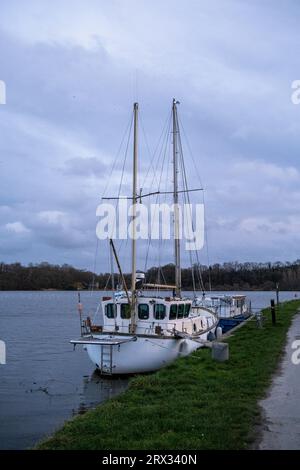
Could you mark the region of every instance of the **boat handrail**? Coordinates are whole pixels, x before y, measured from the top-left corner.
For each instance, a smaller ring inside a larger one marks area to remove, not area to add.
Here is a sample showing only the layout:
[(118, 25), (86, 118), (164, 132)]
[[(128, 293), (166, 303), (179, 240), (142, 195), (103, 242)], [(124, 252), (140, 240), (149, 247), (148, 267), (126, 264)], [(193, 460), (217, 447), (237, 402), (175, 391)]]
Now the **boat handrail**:
[(137, 338), (134, 336), (124, 339), (119, 338), (117, 339), (108, 337), (104, 337), (100, 339), (99, 338), (95, 338), (92, 336), (86, 336), (88, 337), (83, 337), (76, 340), (70, 340), (70, 343), (74, 345), (78, 344), (87, 345), (107, 345), (114, 346), (118, 345), (132, 341), (136, 341)]

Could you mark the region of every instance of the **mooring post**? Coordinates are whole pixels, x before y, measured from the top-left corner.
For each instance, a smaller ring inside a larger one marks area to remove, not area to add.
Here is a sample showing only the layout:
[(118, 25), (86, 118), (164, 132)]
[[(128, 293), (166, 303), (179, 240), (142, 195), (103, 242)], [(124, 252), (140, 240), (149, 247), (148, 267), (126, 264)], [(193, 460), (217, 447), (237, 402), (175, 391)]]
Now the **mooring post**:
[(277, 311), (279, 314), (279, 283), (276, 283), (276, 297)]
[(214, 341), (212, 344), (212, 359), (213, 359), (219, 362), (223, 362), (228, 360), (229, 358), (229, 344), (227, 343), (218, 342)]
[(272, 321), (272, 325), (275, 325), (276, 323), (276, 318), (275, 303), (274, 299), (271, 299), (270, 304), (271, 302), (271, 313)]

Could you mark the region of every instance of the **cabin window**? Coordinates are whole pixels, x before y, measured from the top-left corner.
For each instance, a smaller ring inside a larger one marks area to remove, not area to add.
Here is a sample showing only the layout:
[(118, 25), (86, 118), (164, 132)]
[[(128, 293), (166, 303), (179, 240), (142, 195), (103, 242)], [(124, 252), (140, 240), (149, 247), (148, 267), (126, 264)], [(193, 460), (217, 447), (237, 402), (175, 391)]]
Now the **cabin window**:
[(176, 319), (177, 317), (177, 304), (172, 304), (170, 308), (169, 319), (172, 320)]
[(105, 305), (105, 314), (107, 318), (112, 319), (116, 317), (116, 305), (114, 303), (110, 303)]
[(165, 318), (166, 314), (166, 308), (164, 304), (155, 304), (154, 309), (154, 318), (157, 320), (163, 320)]
[(139, 304), (138, 307), (138, 318), (142, 320), (144, 320), (149, 318), (149, 305), (147, 304)]
[(179, 319), (183, 318), (184, 314), (185, 304), (179, 304), (178, 307), (178, 316), (177, 318)]
[(124, 319), (130, 319), (131, 313), (130, 305), (125, 303), (122, 303), (121, 306), (121, 318)]
[(184, 316), (185, 318), (189, 316), (190, 308), (191, 308), (191, 304), (186, 304), (185, 307)]

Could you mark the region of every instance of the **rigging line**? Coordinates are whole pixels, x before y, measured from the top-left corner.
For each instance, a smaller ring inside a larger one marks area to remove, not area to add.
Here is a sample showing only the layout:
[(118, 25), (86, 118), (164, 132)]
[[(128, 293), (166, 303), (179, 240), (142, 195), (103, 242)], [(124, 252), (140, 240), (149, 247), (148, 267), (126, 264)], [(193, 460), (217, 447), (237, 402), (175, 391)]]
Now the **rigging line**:
[(148, 175), (151, 167), (154, 171), (153, 161), (152, 163), (152, 157), (154, 160), (155, 155), (155, 151), (152, 155), (145, 130), (143, 123), (143, 119), (141, 117), (140, 119), (140, 124), (145, 142), (148, 154), (149, 154), (149, 158), (150, 164), (148, 167), (148, 169), (145, 177), (142, 184), (140, 186), (141, 190), (143, 188)]
[[(133, 112), (132, 115), (128, 137), (126, 147), (125, 154), (122, 167), (121, 178), (118, 190), (118, 198), (120, 198), (120, 195), (123, 182), (125, 168), (128, 152), (129, 145), (131, 134), (132, 127), (133, 121)], [(117, 204), (118, 206), (118, 203)]]
[[(195, 280), (193, 266), (192, 252), (190, 251), (189, 250), (189, 254), (191, 269), (192, 279), (193, 289), (194, 294), (195, 292)], [(183, 155), (181, 151), (179, 154), (179, 158), (181, 169), (182, 177), (183, 181), (183, 185), (185, 185), (184, 174)], [(187, 203), (188, 199), (186, 193), (183, 194), (185, 204)], [(187, 185), (187, 182), (186, 183)]]
[(180, 118), (180, 116), (178, 116), (179, 121), (181, 129), (182, 129), (185, 140), (190, 154), (191, 155), (194, 166), (196, 173), (196, 175), (198, 178), (202, 187), (203, 187), (202, 180), (196, 164), (194, 156), (186, 133), (184, 127)]
[[(167, 191), (168, 187), (169, 170), (170, 162), (171, 138), (172, 134), (171, 127), (171, 122), (172, 114), (171, 112), (170, 124), (167, 137), (166, 144), (164, 152), (164, 161), (166, 161), (166, 174), (167, 174), (165, 182), (165, 188)], [(159, 238), (158, 249), (158, 271), (162, 273), (161, 264), (161, 256), (162, 248), (164, 245), (166, 240), (161, 238)], [(170, 194), (174, 194), (174, 190), (169, 192), (165, 191), (160, 194), (164, 194), (164, 200), (165, 204), (166, 202), (168, 192)], [(161, 184), (162, 174), (161, 172), (160, 184)], [(158, 195), (156, 201), (157, 204), (158, 199)], [(163, 276), (164, 280), (165, 280), (164, 274)]]
[(112, 175), (116, 165), (122, 147), (128, 132), (129, 128), (131, 128), (132, 124), (133, 116), (131, 115), (129, 119), (123, 135), (117, 152), (112, 166), (103, 192), (103, 196), (104, 196), (108, 187), (110, 179)]
[[(167, 192), (169, 181), (169, 172), (172, 166), (171, 150), (171, 146), (169, 146), (169, 155), (167, 156), (166, 175), (165, 186), (164, 201), (165, 205), (167, 201)], [(159, 252), (160, 254), (166, 244), (166, 239), (161, 239), (159, 245)], [(167, 284), (166, 280), (161, 264), (161, 260), (160, 258), (159, 267), (163, 280), (164, 283)], [(169, 136), (170, 142), (171, 140), (171, 134), (170, 132)]]
[[(182, 163), (183, 165), (183, 175), (185, 187), (188, 187), (187, 182), (187, 178), (184, 160), (183, 157), (183, 151), (181, 137), (179, 132), (178, 138), (180, 151)], [(195, 254), (197, 261), (197, 266), (198, 274), (200, 282), (200, 287), (204, 293), (204, 286), (202, 274), (200, 267), (198, 252), (198, 250), (195, 250)], [(190, 203), (189, 193), (186, 193), (186, 197), (188, 200), (189, 205)], [(192, 218), (191, 216), (192, 229), (194, 232), (194, 227)]]
[[(169, 118), (168, 125), (165, 132), (164, 138), (162, 141), (162, 143), (159, 154), (158, 153), (157, 163), (155, 171), (155, 173), (150, 184), (150, 188), (152, 188), (154, 184), (154, 182), (155, 176), (157, 171), (158, 173), (159, 165), (160, 161), (164, 152), (165, 144), (166, 146), (169, 139), (169, 135), (171, 126), (172, 119), (172, 115), (170, 112)], [(166, 144), (164, 143), (165, 141), (166, 143)]]
[(108, 290), (108, 287), (111, 277), (110, 273), (109, 275), (106, 282), (104, 289), (104, 291)]
[[(124, 175), (126, 162), (127, 160), (129, 145), (131, 134), (133, 122), (134, 113), (132, 112), (131, 124), (130, 127), (128, 135), (127, 143), (126, 145), (125, 154), (122, 167), (121, 178), (118, 190), (118, 200), (116, 204), (116, 213), (119, 206), (119, 202)], [(114, 227), (116, 223), (116, 214), (115, 212), (114, 223)], [(122, 244), (123, 240), (122, 239), (121, 245), (118, 250), (118, 254), (119, 254)]]
[[(160, 155), (164, 154), (163, 155), (160, 174), (159, 183), (159, 188), (161, 187), (162, 177), (164, 172), (165, 164), (166, 159), (168, 150), (169, 142), (171, 134), (170, 132), (171, 122), (171, 118), (169, 121), (169, 126), (167, 130), (167, 132), (164, 139), (163, 146), (160, 152)], [(150, 236), (145, 263), (145, 269), (147, 266), (150, 247), (151, 246), (153, 246), (152, 239)], [(157, 193), (155, 200), (156, 206), (154, 215), (156, 214), (157, 206), (159, 196)], [(153, 259), (154, 263), (159, 262), (158, 255)], [(159, 238), (159, 250), (160, 248), (160, 236)]]
[[(187, 182), (184, 164), (184, 159), (182, 149), (180, 144), (180, 147), (179, 158), (181, 169), (183, 182), (183, 186), (185, 187), (187, 186)], [(195, 298), (196, 292), (196, 287), (194, 271), (193, 259), (191, 250), (189, 250), (189, 254), (191, 269), (192, 281), (194, 296)], [(183, 195), (185, 203), (189, 201), (188, 194), (185, 192)], [(192, 213), (191, 215), (191, 221), (192, 219)], [(179, 141), (180, 139), (180, 134), (179, 136)]]
[[(133, 122), (133, 119), (134, 115), (132, 111), (130, 122), (130, 126), (127, 127), (127, 132), (129, 129), (128, 136), (125, 151), (125, 153), (123, 161), (121, 175), (121, 179), (119, 184), (117, 201), (116, 206), (116, 213), (119, 205), (120, 195), (124, 177), (125, 167), (127, 159), (130, 140)], [(123, 243), (124, 240), (121, 240), (120, 246), (118, 248), (118, 254), (120, 253)], [(115, 213), (114, 221), (113, 222), (113, 223), (115, 227), (117, 214)], [(106, 287), (107, 289), (108, 283), (108, 282), (107, 282)], [(101, 199), (105, 199), (107, 198), (103, 198)], [(110, 281), (110, 277), (109, 275), (109, 279)], [(110, 250), (110, 245), (109, 248)]]
[[(104, 289), (105, 291), (109, 289), (108, 288), (110, 281), (112, 277), (111, 272), (108, 277), (105, 285), (105, 289)], [(111, 253), (110, 255), (110, 250), (107, 250), (108, 264), (109, 267), (110, 263), (110, 259)], [(108, 245), (109, 245), (109, 241), (107, 240), (108, 241)]]
[[(116, 155), (115, 159), (111, 168), (110, 173), (107, 179), (106, 185), (102, 194), (104, 196), (107, 190), (109, 182), (116, 165), (120, 153), (127, 134), (128, 133), (127, 149), (125, 155), (125, 157), (123, 165), (122, 177), (123, 179), (123, 175), (126, 159), (129, 142), (131, 131), (133, 120), (133, 113), (132, 113), (128, 121), (127, 125), (117, 152)], [(97, 238), (95, 251), (94, 260), (94, 265), (96, 268), (96, 262), (98, 254), (99, 244), (99, 239)], [(106, 283), (105, 289), (107, 289), (108, 283)], [(120, 192), (120, 188), (119, 186), (119, 190)], [(94, 284), (94, 280), (93, 278), (93, 282)], [(96, 269), (95, 267), (94, 272)]]
[[(192, 282), (194, 295), (195, 297), (196, 287), (195, 279), (194, 266), (193, 261), (192, 252), (193, 251), (189, 250), (189, 255), (191, 268)], [(184, 198), (185, 202), (188, 201), (187, 196), (188, 195), (184, 194)]]
[[(212, 291), (211, 273), (210, 266), (209, 245), (208, 247), (208, 233), (206, 221), (206, 213), (204, 210), (204, 233), (205, 237), (206, 251), (208, 266), (208, 274), (209, 290)], [(203, 191), (203, 203), (205, 203), (205, 195)]]
[[(198, 167), (197, 167), (193, 153), (189, 143), (189, 141), (183, 125), (179, 116), (180, 125), (183, 131), (183, 134), (192, 159), (197, 176), (199, 179), (201, 186), (203, 186), (200, 174), (198, 171)], [(210, 258), (209, 254), (208, 237), (208, 233), (206, 223), (206, 215), (204, 212), (204, 225), (205, 235), (206, 253), (208, 265), (209, 268), (210, 266)], [(212, 290), (210, 269), (209, 271), (209, 276), (208, 274), (209, 280), (209, 287), (210, 291)], [(203, 203), (205, 206), (204, 191), (203, 193)]]
[[(195, 250), (195, 252), (197, 271), (199, 284), (202, 291), (203, 292), (205, 291), (203, 279), (199, 261), (198, 250)], [(187, 201), (188, 199), (188, 204), (190, 204), (190, 199), (188, 193), (186, 196)], [(192, 231), (194, 231), (194, 226), (192, 218), (192, 214), (191, 217), (192, 227)], [(185, 172), (185, 168), (184, 167), (184, 172)], [(186, 178), (186, 174), (185, 174), (185, 178)], [(192, 268), (193, 270), (193, 265)]]
[[(164, 167), (167, 151), (170, 133), (171, 119), (170, 117), (169, 121), (169, 125), (166, 133), (162, 142), (162, 147), (160, 152), (159, 155), (163, 155), (161, 166), (160, 176), (159, 181), (158, 189), (161, 189), (160, 188)], [(147, 249), (146, 253), (145, 264), (145, 272), (147, 267), (150, 247), (151, 244), (152, 246), (152, 240), (151, 236), (149, 236)], [(159, 195), (157, 193), (155, 200), (156, 206), (154, 216), (157, 208), (157, 204)], [(158, 162), (159, 164), (159, 159)], [(152, 183), (153, 185), (153, 180)]]
[(94, 288), (96, 272), (97, 256), (98, 252), (99, 240), (97, 236), (96, 238), (96, 245), (94, 257), (93, 270), (92, 283), (92, 287), (91, 291), (90, 296), (92, 296), (94, 292)]
[[(153, 155), (153, 160), (155, 160), (155, 157), (157, 153), (161, 140), (165, 138), (164, 137), (166, 130), (168, 127), (168, 122), (170, 118), (170, 113), (168, 113), (167, 117), (165, 120), (163, 128), (160, 135), (156, 146)], [(150, 154), (150, 164), (148, 167), (148, 169), (141, 186), (143, 188), (147, 179), (148, 176), (151, 168), (154, 170), (154, 174), (157, 170), (158, 165), (159, 161), (159, 158), (158, 160), (156, 168), (156, 170), (155, 170), (152, 159)], [(146, 138), (146, 144), (148, 146), (147, 142), (148, 142)], [(144, 129), (143, 127), (142, 125), (142, 129)], [(145, 136), (146, 137), (146, 133)]]
[(161, 269), (161, 273), (164, 284), (167, 284), (165, 276), (162, 267)]
[[(128, 152), (130, 139), (133, 121), (133, 115), (132, 113), (131, 125), (129, 131), (128, 136), (124, 158), (122, 168), (121, 178), (118, 191), (118, 194), (116, 206), (116, 211), (113, 223), (113, 231), (114, 231), (116, 223), (117, 214), (117, 210), (119, 206), (119, 203), (122, 185), (125, 171), (125, 167), (127, 159)], [(122, 248), (122, 247), (124, 240), (121, 240), (121, 242), (117, 250), (119, 255)], [(110, 245), (109, 248), (110, 250)]]
[(101, 305), (100, 301), (97, 306), (96, 310), (93, 317), (92, 323), (94, 324), (97, 316), (99, 312)]

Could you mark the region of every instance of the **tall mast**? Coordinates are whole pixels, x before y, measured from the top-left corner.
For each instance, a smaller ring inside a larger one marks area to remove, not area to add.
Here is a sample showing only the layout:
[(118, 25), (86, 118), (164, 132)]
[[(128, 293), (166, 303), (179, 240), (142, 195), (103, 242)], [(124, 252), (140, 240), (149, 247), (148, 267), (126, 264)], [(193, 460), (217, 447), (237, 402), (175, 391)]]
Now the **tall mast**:
[(138, 157), (138, 103), (134, 103), (134, 134), (133, 157), (133, 178), (132, 199), (133, 203), (132, 220), (132, 234), (131, 232), (132, 240), (132, 272), (131, 289), (132, 293), (131, 308), (131, 320), (130, 329), (131, 333), (135, 333), (136, 298), (136, 215), (137, 193), (137, 175), (138, 167), (137, 169)]
[(179, 227), (179, 217), (178, 194), (178, 156), (177, 139), (178, 129), (177, 106), (177, 101), (173, 98), (172, 116), (173, 114), (173, 174), (174, 190), (173, 194), (174, 212), (174, 243), (175, 265), (175, 285), (176, 287), (175, 292), (176, 296), (181, 297), (181, 278), (180, 255), (180, 250)]

